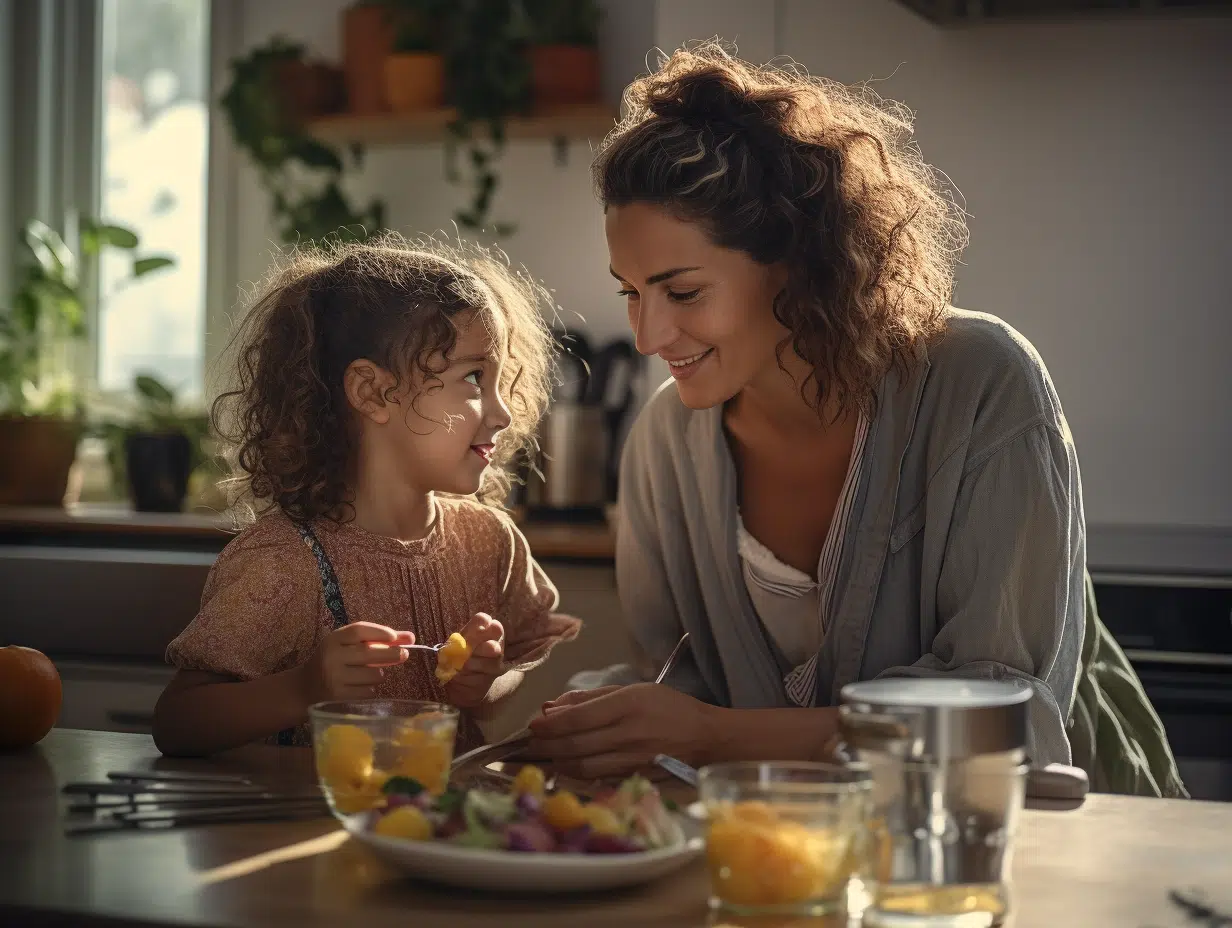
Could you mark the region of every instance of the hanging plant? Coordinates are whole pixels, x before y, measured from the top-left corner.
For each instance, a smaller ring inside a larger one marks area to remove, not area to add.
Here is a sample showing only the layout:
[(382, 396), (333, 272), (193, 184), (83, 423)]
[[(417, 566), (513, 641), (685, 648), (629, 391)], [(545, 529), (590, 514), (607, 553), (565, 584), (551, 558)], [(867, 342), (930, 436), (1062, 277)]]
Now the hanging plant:
[[(340, 185), (346, 170), (342, 156), (332, 147), (308, 135), (302, 128), (303, 120), (332, 103), (333, 84), (324, 66), (305, 63), (303, 47), (278, 37), (231, 62), (232, 82), (220, 99), (236, 144), (247, 152), (258, 169), (263, 187), (269, 192), (280, 239), (285, 244), (365, 239), (383, 228), (384, 203), (373, 198), (364, 209), (353, 206)], [(350, 146), (351, 167), (358, 168), (362, 163), (362, 147)]]
[[(447, 175), (452, 183), (468, 182), (473, 190), (470, 205), (454, 214), (460, 228), (480, 231), (486, 224), (500, 180), (495, 169), (506, 143), (506, 122), (510, 117), (527, 113), (532, 102), (530, 67), (526, 52), (532, 32), (522, 4), (516, 0), (461, 0), (453, 9), (447, 32), (445, 51), (450, 100), (458, 115), (448, 128)], [(495, 222), (493, 228), (497, 235), (510, 235), (515, 227), (505, 222)], [(458, 153), (465, 150), (465, 168), (460, 170)]]

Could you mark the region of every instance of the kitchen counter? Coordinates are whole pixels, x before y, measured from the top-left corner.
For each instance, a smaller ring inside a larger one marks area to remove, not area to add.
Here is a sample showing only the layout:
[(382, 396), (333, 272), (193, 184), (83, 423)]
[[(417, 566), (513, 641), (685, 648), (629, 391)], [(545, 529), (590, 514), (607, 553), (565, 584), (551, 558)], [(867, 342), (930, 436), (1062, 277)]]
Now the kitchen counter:
[[(232, 522), (224, 516), (205, 513), (138, 513), (120, 505), (95, 504), (64, 508), (46, 507), (0, 507), (0, 540), (17, 544), (46, 543), (87, 544), (153, 548), (171, 547), (219, 552), (233, 534)], [(536, 558), (543, 560), (573, 560), (610, 561), (614, 559), (614, 532), (608, 523), (569, 524), (518, 520)]]
[[(69, 781), (104, 778), (107, 771), (158, 768), (243, 772), (277, 787), (304, 783), (312, 776), (308, 750), (251, 746), (205, 762), (161, 759), (148, 736), (55, 729), (36, 749), (0, 755), (0, 923), (28, 925), (293, 926), (297, 928), (351, 924), (372, 928), (466, 928), (479, 925), (606, 928), (706, 925), (706, 874), (700, 862), (676, 876), (645, 887), (613, 893), (549, 898), (464, 893), (420, 884), (396, 874), (350, 840), (331, 818), (305, 822), (222, 825), (186, 830), (69, 837), (62, 833), (59, 788)], [(1232, 840), (1232, 805), (1094, 795), (1078, 810), (1024, 812), (1014, 868), (1014, 928), (1165, 928), (1184, 924), (1184, 917), (1168, 902), (1168, 890), (1198, 887), (1221, 909), (1232, 910)], [(826, 920), (806, 922), (821, 928)]]

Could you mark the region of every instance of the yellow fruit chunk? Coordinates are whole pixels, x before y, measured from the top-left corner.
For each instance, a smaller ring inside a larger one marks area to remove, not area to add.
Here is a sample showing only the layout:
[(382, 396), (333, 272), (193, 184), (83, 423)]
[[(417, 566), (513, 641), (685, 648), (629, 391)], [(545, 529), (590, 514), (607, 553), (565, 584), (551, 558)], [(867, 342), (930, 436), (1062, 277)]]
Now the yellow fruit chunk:
[(402, 747), (399, 758), (393, 772), (398, 775), (415, 779), (430, 793), (438, 794), (444, 790), (447, 785), (451, 755), (451, 745), (442, 738), (429, 736), (418, 743)]
[(358, 726), (347, 724), (341, 724), (328, 727), (316, 747), (318, 773), (328, 787), (336, 791), (361, 791), (373, 769), (374, 742), (370, 734)]
[(431, 824), (418, 808), (411, 806), (401, 806), (380, 817), (373, 827), (373, 832), (378, 835), (419, 841), (432, 839), (433, 829)]
[(437, 654), (437, 665), (435, 671), (437, 679), (442, 683), (448, 683), (462, 668), (470, 657), (472, 648), (461, 634), (455, 632), (450, 635), (446, 643)]
[(589, 823), (582, 805), (576, 795), (568, 791), (560, 791), (549, 797), (543, 803), (542, 810), (543, 818), (551, 827), (563, 831), (568, 831)]
[(625, 830), (618, 818), (608, 807), (591, 804), (582, 807), (582, 813), (593, 832), (597, 834), (620, 836), (625, 835)]
[(542, 769), (533, 765), (526, 765), (520, 769), (513, 782), (512, 791), (516, 794), (529, 794), (540, 797), (545, 793), (546, 778)]
[(847, 878), (850, 868), (845, 864), (849, 842), (838, 834), (782, 819), (763, 803), (739, 803), (726, 810), (714, 812), (707, 842), (707, 857), (716, 894), (730, 903), (753, 906), (793, 904), (825, 897)]

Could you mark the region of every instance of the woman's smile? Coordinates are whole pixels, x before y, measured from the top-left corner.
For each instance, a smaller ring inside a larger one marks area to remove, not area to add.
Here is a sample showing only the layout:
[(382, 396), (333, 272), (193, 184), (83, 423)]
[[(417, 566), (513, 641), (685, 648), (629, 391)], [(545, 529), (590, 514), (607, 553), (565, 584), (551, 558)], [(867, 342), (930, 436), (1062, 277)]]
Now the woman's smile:
[(660, 357), (668, 363), (671, 374), (678, 381), (692, 377), (702, 365), (713, 353), (715, 349), (712, 347), (702, 352), (686, 357), (678, 359), (669, 358), (660, 354)]

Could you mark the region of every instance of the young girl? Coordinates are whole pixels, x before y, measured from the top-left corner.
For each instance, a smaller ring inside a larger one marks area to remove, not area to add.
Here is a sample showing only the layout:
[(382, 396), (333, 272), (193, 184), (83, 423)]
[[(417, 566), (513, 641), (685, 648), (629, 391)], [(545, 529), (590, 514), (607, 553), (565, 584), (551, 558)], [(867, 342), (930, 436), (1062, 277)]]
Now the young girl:
[[(543, 660), (556, 643), (576, 636), (580, 622), (554, 613), (559, 598), (512, 521), (497, 508), (510, 486), (503, 466), (532, 439), (547, 399), (551, 344), (537, 305), (542, 291), (479, 249), (464, 251), (407, 242), (391, 235), (374, 244), (351, 244), (300, 254), (272, 278), (239, 331), (238, 387), (215, 402), (214, 420), (230, 442), (251, 525), (226, 546), (208, 576), (199, 613), (168, 648), (168, 660), (179, 669), (155, 708), (154, 739), (164, 754), (206, 754), (262, 739), (284, 744), (308, 744), (307, 708), (317, 701), (379, 697), (444, 701), (460, 707), (459, 750), (483, 741), (475, 719), (516, 688), (524, 672)], [(443, 642), (456, 631), (474, 648), (460, 673), (443, 685), (436, 679), (434, 654), (396, 647), (400, 644)]]

